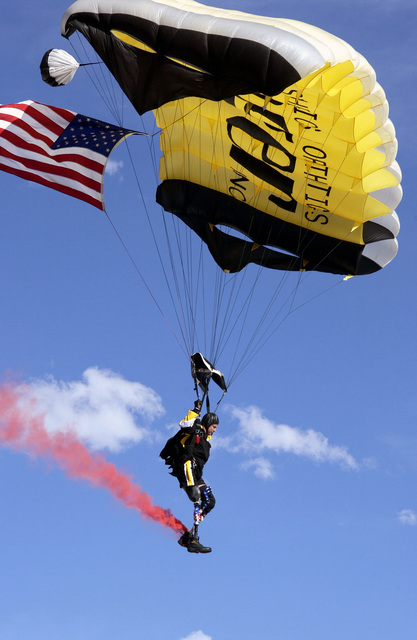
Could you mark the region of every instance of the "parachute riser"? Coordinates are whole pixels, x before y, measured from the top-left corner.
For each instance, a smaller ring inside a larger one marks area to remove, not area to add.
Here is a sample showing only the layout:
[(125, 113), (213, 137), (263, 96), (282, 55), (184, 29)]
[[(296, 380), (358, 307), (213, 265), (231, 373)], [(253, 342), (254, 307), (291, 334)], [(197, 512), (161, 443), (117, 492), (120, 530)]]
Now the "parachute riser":
[(194, 389), (196, 392), (198, 401), (200, 399), (203, 406), (205, 400), (206, 402), (206, 413), (210, 413), (210, 402), (208, 392), (208, 382), (207, 384), (207, 388), (204, 392), (202, 398), (200, 398), (198, 383), (196, 378), (194, 378), (195, 384)]

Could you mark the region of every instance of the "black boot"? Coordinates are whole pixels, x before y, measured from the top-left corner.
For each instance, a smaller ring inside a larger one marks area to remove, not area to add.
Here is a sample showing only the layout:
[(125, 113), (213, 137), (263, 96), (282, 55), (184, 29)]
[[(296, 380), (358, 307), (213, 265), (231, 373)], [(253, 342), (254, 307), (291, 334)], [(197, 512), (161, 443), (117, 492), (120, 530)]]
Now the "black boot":
[(179, 539), (178, 542), (179, 545), (184, 547), (188, 547), (189, 544), (193, 537), (190, 531), (185, 531)]
[(206, 547), (202, 545), (199, 541), (199, 537), (197, 536), (193, 536), (190, 541), (187, 547), (188, 551), (188, 552), (195, 553), (208, 553), (212, 551), (211, 547)]

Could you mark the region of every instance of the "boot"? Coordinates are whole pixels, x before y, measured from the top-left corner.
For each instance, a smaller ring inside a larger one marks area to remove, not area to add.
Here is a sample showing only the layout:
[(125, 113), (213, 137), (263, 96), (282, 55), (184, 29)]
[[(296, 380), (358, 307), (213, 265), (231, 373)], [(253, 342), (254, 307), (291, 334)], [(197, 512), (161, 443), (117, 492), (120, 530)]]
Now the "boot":
[(192, 536), (190, 541), (187, 547), (188, 551), (188, 552), (195, 553), (208, 553), (212, 551), (211, 547), (206, 547), (202, 545), (199, 541), (199, 537), (195, 535), (196, 536)]
[(188, 547), (188, 546), (191, 541), (193, 537), (190, 531), (185, 531), (179, 539), (178, 542), (179, 545), (184, 547)]

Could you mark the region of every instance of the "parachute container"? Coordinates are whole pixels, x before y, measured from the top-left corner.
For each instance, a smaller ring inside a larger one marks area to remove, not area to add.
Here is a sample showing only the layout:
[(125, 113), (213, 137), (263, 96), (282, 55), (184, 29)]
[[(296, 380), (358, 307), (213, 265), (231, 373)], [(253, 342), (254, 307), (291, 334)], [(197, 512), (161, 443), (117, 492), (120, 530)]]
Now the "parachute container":
[(197, 352), (191, 355), (191, 370), (192, 376), (198, 386), (202, 389), (204, 393), (208, 393), (209, 382), (212, 380), (225, 392), (227, 392), (227, 386), (223, 374), (213, 366), (211, 362), (204, 357), (201, 353)]

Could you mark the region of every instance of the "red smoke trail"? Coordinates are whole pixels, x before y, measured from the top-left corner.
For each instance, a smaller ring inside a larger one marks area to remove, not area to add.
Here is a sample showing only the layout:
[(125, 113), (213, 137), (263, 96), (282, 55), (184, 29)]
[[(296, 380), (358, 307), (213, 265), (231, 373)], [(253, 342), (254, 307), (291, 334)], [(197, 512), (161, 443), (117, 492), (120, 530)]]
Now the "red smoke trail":
[(0, 386), (0, 445), (37, 456), (50, 457), (73, 478), (88, 480), (94, 487), (106, 488), (127, 507), (137, 509), (143, 518), (153, 520), (180, 533), (188, 529), (181, 521), (174, 517), (171, 511), (152, 504), (152, 498), (148, 495), (125, 474), (117, 470), (116, 465), (107, 461), (101, 454), (93, 454), (69, 432), (48, 433), (45, 428), (43, 416), (35, 415), (36, 403), (33, 399), (28, 402), (24, 386), (14, 387), (10, 385)]

